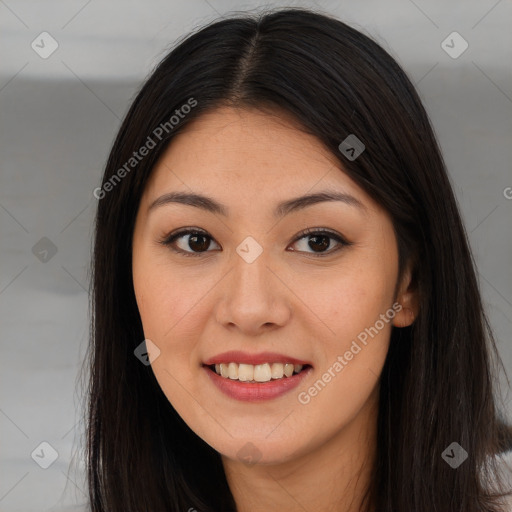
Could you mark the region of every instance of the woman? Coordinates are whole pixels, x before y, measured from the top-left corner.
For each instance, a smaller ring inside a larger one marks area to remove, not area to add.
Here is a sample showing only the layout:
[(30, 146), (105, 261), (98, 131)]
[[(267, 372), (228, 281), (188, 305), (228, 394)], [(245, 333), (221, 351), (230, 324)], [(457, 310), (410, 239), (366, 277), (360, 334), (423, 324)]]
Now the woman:
[(87, 459), (91, 508), (94, 512), (147, 511), (279, 511), (506, 511), (499, 466), (501, 455), (511, 448), (509, 429), (502, 423), (492, 385), (498, 355), (484, 314), (468, 243), (438, 144), (418, 95), (400, 66), (374, 41), (335, 18), (296, 9), (218, 21), (185, 38), (160, 64), (142, 87), (123, 123), (109, 157), (98, 198), (94, 260), (93, 328), (91, 345)]

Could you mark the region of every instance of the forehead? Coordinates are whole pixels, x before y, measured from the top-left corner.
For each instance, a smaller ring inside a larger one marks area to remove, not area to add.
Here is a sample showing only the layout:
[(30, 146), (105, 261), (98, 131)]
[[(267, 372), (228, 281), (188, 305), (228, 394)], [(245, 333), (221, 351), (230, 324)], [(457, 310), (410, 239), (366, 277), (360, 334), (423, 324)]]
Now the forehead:
[(160, 194), (173, 190), (200, 192), (219, 197), (226, 197), (226, 193), (238, 197), (250, 195), (251, 202), (275, 198), (288, 197), (327, 188), (358, 196), (361, 201), (371, 202), (370, 198), (344, 172), (339, 160), (314, 136), (303, 131), (289, 115), (268, 113), (256, 110), (246, 110), (223, 107), (200, 116), (175, 137), (154, 168), (145, 192), (148, 202)]

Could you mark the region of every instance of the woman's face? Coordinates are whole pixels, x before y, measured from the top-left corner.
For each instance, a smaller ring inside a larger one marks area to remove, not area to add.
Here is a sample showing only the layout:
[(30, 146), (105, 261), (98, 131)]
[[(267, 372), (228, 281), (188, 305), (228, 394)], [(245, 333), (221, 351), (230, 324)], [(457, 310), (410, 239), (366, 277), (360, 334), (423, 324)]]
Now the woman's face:
[[(170, 403), (192, 430), (226, 458), (266, 463), (284, 462), (312, 451), (340, 436), (350, 426), (374, 417), (378, 394), (377, 382), (386, 357), (392, 325), (405, 325), (404, 313), (396, 303), (407, 299), (407, 282), (403, 282), (397, 297), (393, 296), (398, 276), (398, 254), (392, 223), (388, 215), (340, 169), (340, 163), (313, 137), (304, 133), (284, 120), (260, 112), (222, 108), (201, 117), (175, 138), (154, 169), (140, 203), (133, 239), (133, 278), (137, 302), (155, 376)], [(206, 208), (211, 202), (198, 201), (193, 205), (156, 199), (171, 193), (203, 195), (222, 206), (223, 211)], [(342, 200), (301, 202), (277, 209), (282, 202), (321, 192), (340, 194)], [(217, 376), (206, 364), (220, 354), (230, 377)], [(287, 361), (308, 363), (296, 377), (281, 376)], [(160, 243), (171, 235), (189, 229), (197, 233), (183, 233), (168, 245)], [(246, 380), (271, 381), (255, 383), (233, 379), (237, 375)], [(244, 353), (221, 356), (230, 350)], [(301, 234), (308, 227), (313, 233)]]

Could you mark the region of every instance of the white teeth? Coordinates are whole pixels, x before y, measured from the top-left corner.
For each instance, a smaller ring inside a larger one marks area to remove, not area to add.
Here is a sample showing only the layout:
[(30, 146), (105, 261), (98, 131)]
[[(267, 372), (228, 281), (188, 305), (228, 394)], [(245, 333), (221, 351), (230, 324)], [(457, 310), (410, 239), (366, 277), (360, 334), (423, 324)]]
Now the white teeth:
[(269, 364), (267, 363), (263, 363), (265, 364), (255, 365), (254, 368), (254, 380), (258, 382), (266, 382), (271, 380), (271, 369)]
[(234, 380), (238, 380), (238, 365), (235, 363), (229, 363), (228, 368), (228, 376), (229, 378)]
[(288, 363), (284, 364), (280, 363), (266, 363), (257, 365), (230, 363), (215, 364), (215, 372), (223, 377), (233, 380), (238, 380), (242, 382), (267, 382), (273, 379), (279, 379), (285, 377), (290, 377), (295, 373), (299, 373), (302, 369), (304, 365)]
[[(238, 364), (238, 380), (243, 381), (249, 381), (253, 380), (254, 371), (254, 367), (251, 365), (244, 364), (240, 364), (239, 366)], [(231, 364), (235, 364), (236, 366), (236, 363), (230, 363), (231, 366)]]
[(273, 363), (271, 369), (271, 377), (274, 379), (282, 378), (284, 373), (283, 369), (284, 365), (281, 363)]

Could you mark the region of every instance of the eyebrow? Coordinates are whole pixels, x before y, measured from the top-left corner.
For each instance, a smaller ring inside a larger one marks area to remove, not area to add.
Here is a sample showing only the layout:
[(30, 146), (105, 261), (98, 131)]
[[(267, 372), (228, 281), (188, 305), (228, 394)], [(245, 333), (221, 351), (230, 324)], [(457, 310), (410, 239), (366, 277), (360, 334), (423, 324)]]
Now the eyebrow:
[[(274, 217), (279, 218), (291, 213), (322, 202), (329, 202), (338, 201), (357, 208), (363, 212), (367, 212), (366, 206), (353, 196), (345, 193), (329, 191), (325, 190), (317, 193), (302, 196), (283, 201), (278, 203), (274, 211)], [(229, 217), (229, 208), (210, 197), (194, 193), (176, 192), (170, 192), (159, 197), (152, 202), (148, 208), (148, 213), (158, 207), (172, 203), (177, 203), (195, 207), (215, 214), (219, 214), (225, 217)]]

